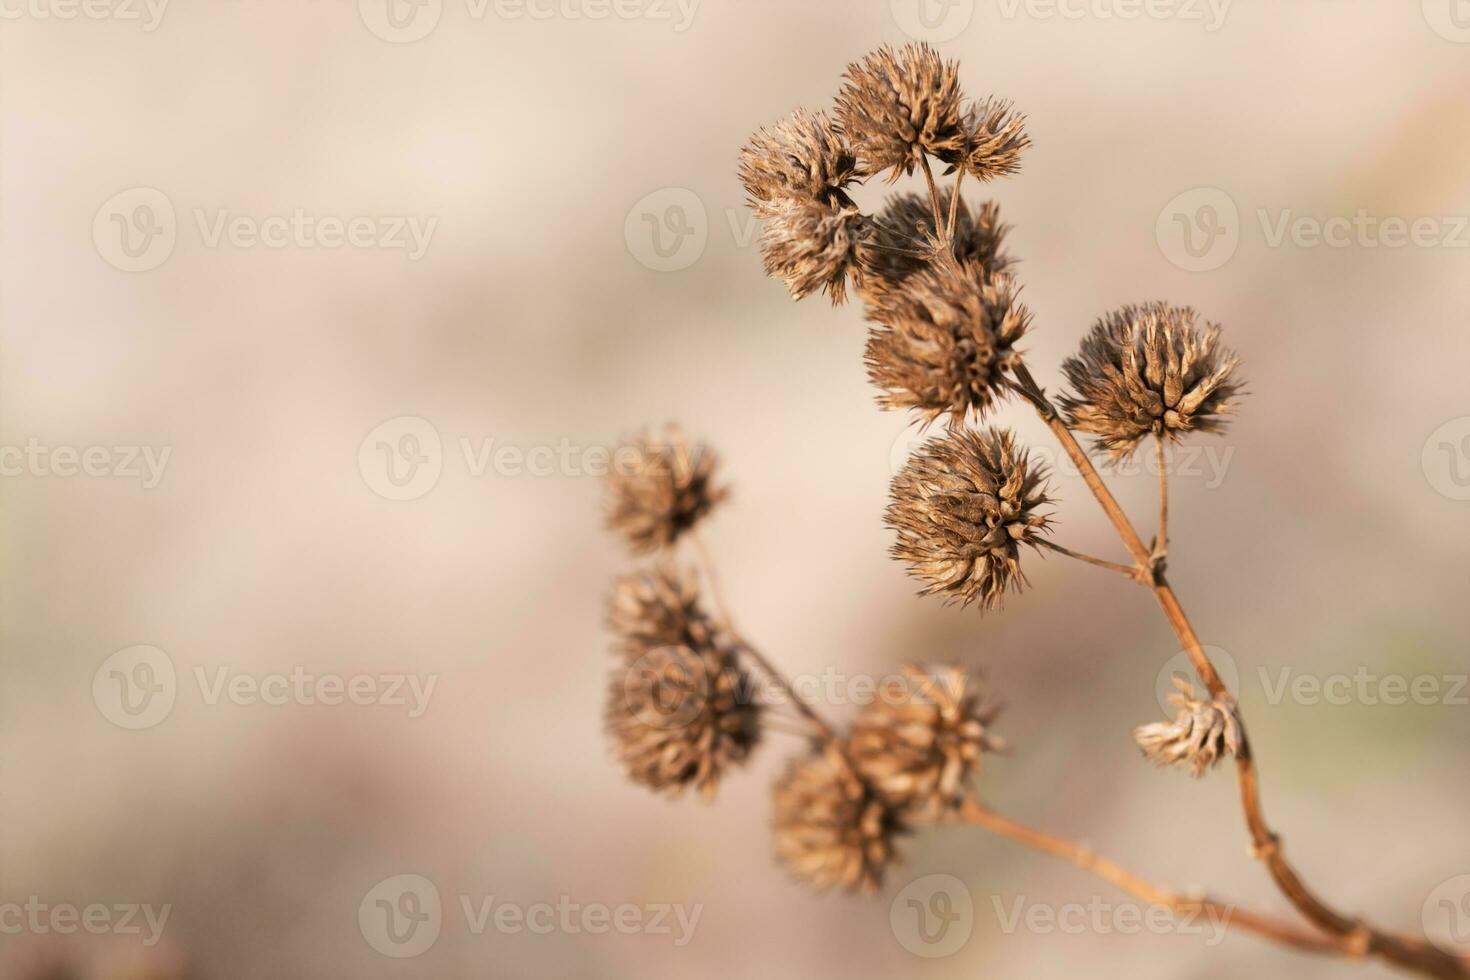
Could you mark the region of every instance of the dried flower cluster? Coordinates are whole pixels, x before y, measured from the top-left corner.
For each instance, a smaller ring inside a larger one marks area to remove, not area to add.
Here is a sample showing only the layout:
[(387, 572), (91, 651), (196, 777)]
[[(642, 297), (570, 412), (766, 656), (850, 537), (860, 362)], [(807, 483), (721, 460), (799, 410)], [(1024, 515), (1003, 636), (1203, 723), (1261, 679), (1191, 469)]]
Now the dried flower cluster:
[(792, 761), (774, 788), (774, 829), (778, 856), (792, 874), (820, 890), (835, 888), (873, 892), (881, 886), (884, 872), (895, 856), (894, 838), (904, 830), (897, 813), (854, 768), (839, 746), (829, 745), (810, 756)]
[(728, 496), (725, 490), (714, 486), (715, 455), (703, 446), (690, 447), (678, 427), (669, 426), (661, 439), (646, 433), (620, 449), (609, 477), (608, 527), (623, 537), (634, 553), (645, 554), (669, 547)]
[(1060, 400), (1072, 427), (1097, 435), (1099, 445), (1116, 457), (1128, 457), (1149, 434), (1174, 441), (1190, 431), (1211, 432), (1221, 431), (1242, 385), (1234, 378), (1239, 359), (1220, 343), (1220, 327), (1199, 325), (1195, 311), (1159, 303), (1125, 307), (1102, 318), (1083, 341), (1079, 354), (1067, 360), (1062, 368), (1076, 392)]
[[(904, 193), (891, 196), (884, 209), (873, 221), (872, 245), (865, 251), (864, 277), (868, 292), (874, 295), (901, 288), (910, 276), (929, 267), (934, 258), (945, 254), (941, 236), (930, 201), (919, 194)], [(973, 210), (961, 200), (957, 209), (952, 250), (955, 259), (963, 264), (977, 263), (992, 277), (1007, 271), (1015, 261), (1004, 250), (1004, 238), (1010, 227), (1000, 222), (998, 206), (989, 200)], [(954, 190), (946, 188), (939, 195), (940, 211), (947, 215), (953, 203)]]
[(1179, 709), (1173, 721), (1148, 724), (1135, 729), (1134, 739), (1146, 755), (1162, 767), (1175, 766), (1187, 769), (1197, 778), (1229, 756), (1239, 756), (1245, 740), (1235, 704), (1221, 700), (1201, 700), (1197, 698), (1192, 684), (1186, 679), (1175, 677), (1177, 691), (1168, 698)]
[(1045, 467), (1030, 462), (1007, 430), (960, 430), (922, 445), (894, 480), (885, 522), (898, 533), (892, 554), (907, 564), (911, 572), (926, 583), (922, 594), (937, 594), (964, 604), (977, 603), (984, 609), (996, 606), (1008, 591), (1021, 589), (1026, 581), (1018, 560), (1021, 545), (1035, 546), (1049, 526), (1048, 516), (1040, 510), (1050, 502), (1045, 486)]

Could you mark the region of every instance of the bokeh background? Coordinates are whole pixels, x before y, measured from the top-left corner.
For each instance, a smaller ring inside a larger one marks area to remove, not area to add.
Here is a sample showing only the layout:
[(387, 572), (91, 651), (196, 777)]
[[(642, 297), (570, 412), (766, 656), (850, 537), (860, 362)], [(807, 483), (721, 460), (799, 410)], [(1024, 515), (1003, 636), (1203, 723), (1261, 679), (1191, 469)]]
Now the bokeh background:
[[(1308, 879), (1343, 906), (1394, 928), (1451, 927), (1431, 896), (1470, 869), (1467, 581), (1470, 577), (1470, 230), (1470, 12), (1461, 0), (1166, 3), (1139, 14), (1123, 0), (1072, 3), (703, 0), (691, 8), (637, 3), (599, 19), (581, 4), (399, 6), (368, 0), (221, 0), (62, 18), (63, 0), (29, 0), (0, 20), (0, 447), (105, 448), (106, 475), (65, 475), (9, 452), (0, 495), (0, 904), (170, 906), (163, 942), (145, 955), (136, 938), (0, 932), (0, 972), (40, 958), (76, 956), (105, 978), (150, 955), (206, 978), (994, 976), (1131, 978), (1391, 975), (1280, 951), (1249, 938), (1005, 927), (1013, 909), (1130, 902), (1077, 870), (970, 830), (920, 834), (879, 898), (813, 897), (770, 857), (768, 785), (799, 743), (775, 736), (712, 805), (655, 798), (621, 780), (599, 731), (609, 660), (600, 603), (630, 559), (600, 528), (600, 484), (585, 464), (644, 424), (676, 420), (718, 449), (735, 497), (706, 530), (739, 623), (795, 675), (878, 676), (910, 658), (952, 660), (985, 670), (1014, 751), (987, 766), (982, 793), (996, 808), (1109, 853), (1146, 876), (1287, 913), (1251, 859), (1228, 773), (1197, 783), (1143, 764), (1129, 730), (1159, 715), (1156, 683), (1178, 648), (1145, 592), (1064, 558), (1029, 561), (1033, 589), (989, 616), (916, 598), (880, 523), (889, 476), (915, 437), (875, 406), (861, 367), (862, 311), (791, 300), (763, 272), (734, 164), (743, 140), (798, 105), (826, 106), (846, 63), (879, 44), (926, 37), (960, 62), (968, 94), (1011, 97), (1029, 116), (1034, 145), (1019, 176), (983, 189), (1001, 203), (1037, 324), (1028, 351), (1045, 386), (1095, 316), (1120, 303), (1167, 297), (1224, 323), (1252, 387), (1239, 420), (1175, 479), (1171, 576), (1206, 641), (1237, 667), (1271, 816)], [(693, 935), (473, 932), (459, 900), (702, 907)], [(208, 698), (205, 677), (435, 677), (428, 708)], [(381, 882), (406, 874), (428, 879), (445, 905), (438, 941), (414, 959), (381, 955), (359, 925), (359, 908)], [(913, 953), (892, 904), (905, 885), (931, 874), (955, 875), (974, 901), (970, 938), (944, 958)], [(209, 234), (222, 215), (256, 223), (296, 214), (376, 220), (370, 246), (232, 244)], [(139, 644), (161, 651), (174, 673), (167, 714), (134, 731), (118, 724), (109, 670), (136, 671)], [(1123, 555), (1075, 474), (1058, 473), (1058, 541), (1089, 552)], [(1354, 230), (1338, 247), (1274, 233), (1280, 222), (1354, 216), (1429, 222), (1418, 245)], [(486, 447), (570, 447), (550, 469), (474, 463)], [(422, 255), (375, 244), (395, 216), (435, 224)], [(424, 456), (430, 485), (393, 486), (377, 444)], [(1112, 481), (1141, 524), (1152, 522), (1154, 476), (1137, 469)], [(1279, 695), (1281, 682), (1363, 675), (1345, 699)], [(1430, 703), (1391, 704), (1385, 676), (1436, 682)], [(128, 475), (124, 448), (170, 453), (160, 481)], [(1001, 415), (1040, 451), (1055, 453), (1043, 430), (1016, 405)]]

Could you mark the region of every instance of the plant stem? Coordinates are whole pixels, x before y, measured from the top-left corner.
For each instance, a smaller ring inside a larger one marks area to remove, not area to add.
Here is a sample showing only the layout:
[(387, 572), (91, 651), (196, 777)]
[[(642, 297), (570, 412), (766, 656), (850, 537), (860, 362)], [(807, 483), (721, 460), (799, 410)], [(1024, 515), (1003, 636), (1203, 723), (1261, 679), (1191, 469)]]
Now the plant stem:
[(1038, 539), (1037, 543), (1041, 546), (1056, 552), (1092, 565), (1118, 572), (1132, 579), (1137, 578), (1139, 570), (1135, 567), (1121, 564), (1098, 558), (1071, 550), (1046, 539)]
[(692, 542), (714, 603), (716, 614), (722, 626), (743, 652), (753, 660), (772, 682), (783, 690), (793, 706), (815, 727), (823, 740), (829, 742), (835, 739), (834, 728), (808, 703), (802, 699), (782, 672), (735, 628), (724, 599), (714, 561), (710, 552), (697, 530), (692, 530), (688, 535)]
[(946, 240), (952, 245), (955, 239), (957, 220), (961, 199), (961, 186), (965, 173), (964, 169), (960, 169), (957, 174), (953, 188), (947, 223)]
[(950, 240), (947, 231), (946, 219), (941, 204), (937, 185), (928, 158), (926, 154), (920, 154), (920, 160), (927, 185), (935, 223), (935, 232), (942, 245), (946, 247), (947, 253)]
[[(1377, 955), (1390, 962), (1432, 976), (1447, 978), (1470, 978), (1470, 959), (1457, 957), (1419, 939), (1386, 933), (1329, 907), (1306, 886), (1283, 854), (1280, 839), (1271, 829), (1264, 816), (1257, 775), (1248, 740), (1244, 738), (1236, 760), (1242, 808), (1252, 842), (1253, 855), (1265, 864), (1278, 888), (1307, 919), (1324, 932), (1360, 943), (1367, 955)], [(1153, 571), (1145, 582), (1153, 592), (1167, 621), (1180, 639), (1198, 675), (1214, 697), (1233, 701), (1233, 696), (1216, 671), (1158, 563), (1103, 482), (1085, 451), (1024, 364), (1015, 369), (1020, 389), (1057, 438), (1139, 565)]]
[(1153, 550), (1155, 556), (1161, 557), (1167, 553), (1169, 501), (1169, 485), (1164, 442), (1162, 436), (1155, 434), (1157, 464), (1159, 481), (1159, 513), (1158, 528)]
[(1362, 952), (1348, 940), (1326, 936), (1278, 920), (1269, 916), (1240, 909), (1234, 905), (1205, 897), (1190, 897), (1141, 879), (1121, 866), (1072, 841), (1047, 834), (1006, 818), (971, 798), (961, 804), (957, 817), (963, 822), (978, 826), (1030, 848), (1065, 860), (1149, 904), (1161, 905), (1179, 913), (1208, 913), (1212, 919), (1296, 949), (1321, 954), (1353, 956)]

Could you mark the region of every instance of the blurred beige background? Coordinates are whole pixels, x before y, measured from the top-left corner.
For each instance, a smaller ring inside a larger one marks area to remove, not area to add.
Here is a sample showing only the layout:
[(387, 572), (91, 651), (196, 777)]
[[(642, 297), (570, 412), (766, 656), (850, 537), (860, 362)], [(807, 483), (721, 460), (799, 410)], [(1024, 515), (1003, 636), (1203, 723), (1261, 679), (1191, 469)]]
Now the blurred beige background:
[[(0, 458), (0, 904), (169, 906), (162, 946), (206, 977), (1187, 977), (1391, 975), (1278, 951), (1249, 938), (1005, 928), (1012, 908), (1129, 903), (1083, 873), (972, 831), (924, 833), (878, 900), (812, 896), (770, 858), (768, 783), (797, 745), (775, 737), (713, 805), (659, 800), (621, 781), (599, 733), (607, 660), (600, 599), (627, 559), (600, 529), (600, 487), (584, 463), (637, 427), (674, 418), (718, 448), (736, 497), (708, 528), (738, 619), (792, 673), (880, 673), (916, 656), (982, 666), (1008, 708), (999, 727), (1016, 749), (985, 772), (985, 797), (1014, 816), (1081, 839), (1155, 879), (1285, 911), (1249, 857), (1228, 774), (1197, 783), (1144, 765), (1128, 732), (1156, 716), (1155, 681), (1177, 648), (1145, 594), (1075, 562), (1031, 560), (1032, 590), (988, 617), (915, 598), (879, 520), (893, 463), (909, 444), (902, 418), (877, 411), (861, 368), (861, 310), (793, 302), (763, 274), (734, 164), (752, 129), (834, 95), (843, 66), (877, 44), (928, 36), (960, 63), (969, 95), (1002, 94), (1028, 112), (1034, 144), (1021, 176), (985, 189), (1001, 202), (1037, 323), (1029, 350), (1044, 385), (1095, 315), (1124, 302), (1168, 297), (1224, 323), (1252, 384), (1243, 415), (1175, 484), (1172, 577), (1205, 638), (1237, 666), (1271, 815), (1309, 879), (1348, 909), (1415, 930), (1437, 887), (1470, 871), (1470, 707), (1455, 680), (1470, 672), (1470, 421), (1470, 118), (1470, 13), (1451, 2), (1166, 3), (1131, 19), (1127, 0), (1079, 3), (883, 2), (633, 4), (599, 20), (580, 4), (382, 6), (377, 0), (241, 0), (107, 7), (64, 20), (65, 0), (14, 0), (0, 21)], [(700, 906), (694, 934), (473, 931), (459, 901)], [(972, 935), (948, 957), (915, 956), (889, 918), (904, 885), (931, 873), (954, 874), (973, 897)], [(380, 955), (358, 923), (378, 884), (401, 874), (427, 878), (445, 905), (437, 942), (413, 959)], [(433, 682), (426, 705), (326, 704), (215, 691), (280, 675)], [(1281, 680), (1362, 674), (1442, 681), (1430, 703), (1385, 704), (1377, 680), (1341, 699), (1279, 695)], [(1077, 478), (1059, 474), (1058, 542), (1121, 555)], [(1335, 246), (1312, 241), (1311, 221), (1430, 218), (1419, 243), (1392, 247), (1363, 221)], [(0, 933), (0, 964), (77, 941), (26, 928)], [(1154, 480), (1140, 471), (1113, 480), (1124, 502), (1147, 524)], [(153, 718), (123, 697), (123, 678), (165, 691)], [(1002, 417), (1050, 454), (1046, 433), (1014, 405)], [(486, 445), (532, 454), (480, 467)]]

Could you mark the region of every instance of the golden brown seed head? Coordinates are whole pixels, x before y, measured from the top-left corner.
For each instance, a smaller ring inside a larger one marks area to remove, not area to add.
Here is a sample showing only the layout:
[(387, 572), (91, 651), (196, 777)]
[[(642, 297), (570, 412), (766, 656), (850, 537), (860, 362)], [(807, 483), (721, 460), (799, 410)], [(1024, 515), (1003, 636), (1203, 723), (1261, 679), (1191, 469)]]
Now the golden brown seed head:
[(898, 676), (886, 679), (857, 721), (849, 741), (849, 753), (858, 771), (889, 801), (900, 808), (924, 810), (933, 813), (957, 803), (968, 780), (979, 770), (982, 752), (1001, 750), (1004, 743), (989, 730), (995, 712), (982, 707), (976, 679), (958, 667), (927, 667), (910, 664)]
[(885, 871), (896, 859), (894, 839), (903, 829), (896, 811), (858, 774), (836, 746), (829, 746), (815, 755), (792, 761), (774, 787), (774, 830), (778, 858), (794, 876), (821, 891), (834, 888), (871, 893), (880, 889)]
[(713, 484), (716, 455), (702, 445), (689, 446), (679, 428), (670, 425), (660, 438), (647, 433), (619, 448), (608, 478), (608, 502), (606, 522), (609, 529), (621, 535), (635, 553), (648, 553), (670, 546), (728, 496), (728, 491)]
[(878, 402), (888, 410), (914, 409), (929, 423), (948, 413), (951, 426), (962, 425), (969, 416), (982, 417), (1007, 390), (1007, 374), (1022, 360), (1017, 345), (1028, 329), (1031, 315), (1018, 300), (1016, 287), (1008, 275), (990, 277), (982, 264), (939, 261), (908, 277), (900, 288), (883, 291), (873, 297), (868, 317), (881, 325), (870, 333), (865, 357), (871, 382), (883, 391)]
[(1023, 151), (1031, 145), (1026, 131), (1024, 115), (1014, 111), (1011, 103), (993, 99), (970, 104), (963, 119), (961, 145), (956, 149), (939, 155), (950, 167), (950, 171), (959, 170), (985, 181), (1018, 172)]
[(715, 643), (715, 627), (701, 605), (696, 576), (663, 562), (653, 568), (619, 577), (608, 601), (608, 624), (618, 638), (618, 649), (630, 663), (654, 649), (667, 646), (685, 646), (700, 650)]
[(1136, 728), (1134, 739), (1146, 756), (1162, 767), (1175, 766), (1186, 769), (1197, 779), (1227, 756), (1239, 756), (1244, 742), (1244, 735), (1235, 704), (1222, 700), (1200, 700), (1196, 698), (1193, 685), (1183, 678), (1175, 678), (1176, 691), (1168, 700), (1179, 708), (1174, 721), (1153, 723)]
[(1079, 353), (1066, 361), (1062, 367), (1074, 391), (1059, 399), (1072, 427), (1098, 436), (1098, 445), (1117, 458), (1128, 458), (1149, 434), (1175, 442), (1191, 431), (1220, 432), (1244, 387), (1235, 375), (1240, 359), (1220, 342), (1220, 327), (1198, 324), (1196, 311), (1156, 302), (1140, 306), (1127, 306), (1102, 318), (1084, 339)]
[(921, 594), (938, 594), (967, 605), (976, 601), (984, 610), (995, 607), (1008, 591), (1021, 589), (1026, 582), (1019, 563), (1020, 545), (1036, 545), (1050, 522), (1039, 510), (1051, 501), (1045, 490), (1045, 467), (1031, 463), (1010, 432), (991, 428), (983, 431), (960, 430), (922, 445), (893, 481), (885, 521), (898, 535), (891, 554), (907, 564), (910, 574), (926, 583)]
[(847, 203), (841, 189), (863, 176), (855, 156), (827, 114), (799, 109), (775, 126), (759, 130), (741, 151), (739, 176), (749, 196), (749, 204), (758, 216), (773, 216), (789, 203), (831, 205)]
[(760, 240), (767, 275), (783, 280), (793, 297), (799, 300), (823, 288), (835, 305), (845, 302), (848, 276), (861, 277), (862, 256), (871, 232), (870, 223), (856, 208), (786, 201), (772, 211), (765, 221)]
[(842, 130), (868, 173), (891, 171), (889, 178), (912, 173), (924, 153), (943, 158), (961, 154), (966, 146), (956, 62), (945, 62), (927, 43), (910, 44), (896, 51), (886, 45), (847, 68), (844, 84), (837, 98), (837, 117)]
[[(872, 241), (864, 256), (865, 284), (876, 290), (897, 289), (914, 273), (926, 269), (939, 248), (939, 236), (935, 228), (932, 206), (927, 196), (909, 193), (892, 196), (874, 222)], [(962, 201), (957, 215), (953, 248), (955, 257), (962, 263), (978, 262), (989, 276), (1007, 272), (1015, 262), (1003, 248), (1003, 240), (1010, 227), (999, 221), (998, 204), (987, 201), (974, 211)], [(941, 209), (947, 217), (951, 205), (952, 189), (946, 188), (940, 191)]]
[(732, 768), (745, 762), (760, 738), (760, 708), (755, 702), (752, 682), (731, 653), (710, 647), (697, 650), (671, 645), (650, 651), (633, 663), (612, 672), (604, 723), (620, 763), (630, 781), (676, 795), (691, 787), (712, 798), (722, 777)]

